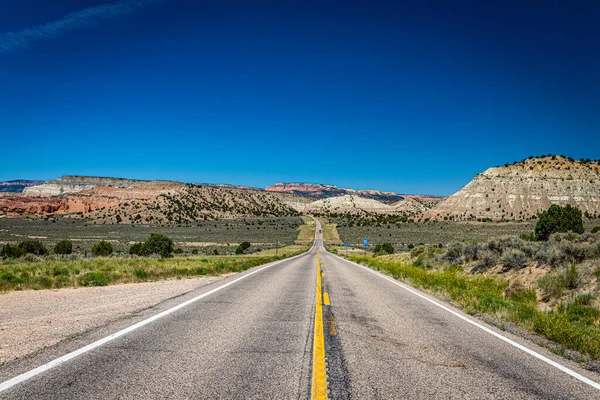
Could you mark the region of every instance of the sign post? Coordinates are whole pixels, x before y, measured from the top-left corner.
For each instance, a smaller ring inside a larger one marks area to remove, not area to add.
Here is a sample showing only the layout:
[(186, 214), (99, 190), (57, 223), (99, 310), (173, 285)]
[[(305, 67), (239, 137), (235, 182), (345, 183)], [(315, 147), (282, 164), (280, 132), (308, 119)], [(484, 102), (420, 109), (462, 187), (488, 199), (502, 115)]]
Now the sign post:
[(369, 240), (368, 237), (365, 237), (363, 242), (364, 250), (364, 254), (366, 257), (366, 252), (368, 245)]
[(349, 244), (350, 243), (346, 242), (344, 244), (346, 248), (346, 255), (348, 252), (348, 248)]

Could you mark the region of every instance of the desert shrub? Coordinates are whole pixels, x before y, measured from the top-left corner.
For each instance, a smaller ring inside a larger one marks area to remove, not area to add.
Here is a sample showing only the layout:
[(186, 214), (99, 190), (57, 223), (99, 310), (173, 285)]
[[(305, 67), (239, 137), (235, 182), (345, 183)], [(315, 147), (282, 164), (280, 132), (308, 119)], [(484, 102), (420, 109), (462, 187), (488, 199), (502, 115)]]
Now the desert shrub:
[(567, 267), (565, 274), (565, 279), (567, 287), (567, 288), (572, 289), (576, 289), (579, 284), (579, 274), (576, 263), (572, 263), (571, 265)]
[(596, 226), (592, 228), (591, 233), (596, 233), (600, 232), (600, 226)]
[(170, 257), (174, 250), (174, 245), (172, 239), (164, 235), (157, 233), (151, 233), (148, 238), (143, 245), (143, 251), (144, 255), (157, 254), (164, 258)]
[(437, 258), (442, 252), (443, 254), (443, 249), (440, 249), (436, 246), (427, 246), (421, 245), (411, 250), (411, 257), (413, 261), (413, 265), (417, 267), (421, 267), (432, 268), (436, 266), (437, 262)]
[(465, 245), (462, 249), (462, 254), (465, 260), (468, 261), (473, 261), (478, 260), (479, 256), (479, 253), (480, 249), (478, 245), (474, 244), (470, 245)]
[(40, 256), (44, 256), (49, 254), (49, 252), (45, 246), (39, 241), (27, 240), (22, 242), (18, 245), (24, 252), (28, 254), (32, 254)]
[(101, 272), (93, 271), (95, 272), (90, 272), (86, 273), (79, 278), (79, 281), (82, 286), (104, 286), (109, 285), (110, 281), (109, 277), (105, 274)]
[(480, 251), (478, 255), (479, 263), (476, 268), (476, 271), (486, 269), (496, 265), (498, 260), (497, 255), (493, 252), (489, 250), (482, 250), (484, 251)]
[(525, 253), (520, 250), (514, 249), (507, 249), (503, 254), (500, 260), (505, 270), (514, 269), (520, 269), (524, 267), (527, 261), (527, 257)]
[(251, 245), (249, 242), (245, 241), (246, 242), (243, 242), (239, 245), (242, 249), (244, 251), (248, 249), (248, 248), (252, 246)]
[(129, 249), (129, 254), (131, 255), (135, 255), (142, 256), (144, 253), (144, 244), (142, 243), (135, 243), (131, 245)]
[(191, 253), (193, 255), (198, 255), (199, 253), (198, 249), (193, 249)]
[(25, 255), (25, 252), (22, 248), (17, 245), (11, 245), (7, 243), (7, 244), (4, 245), (0, 251), (0, 257), (3, 258), (17, 258), (21, 257)]
[(388, 242), (385, 243), (377, 244), (376, 244), (374, 248), (374, 252), (377, 254), (393, 254), (394, 252), (394, 248), (392, 244)]
[(444, 258), (450, 261), (456, 261), (462, 256), (463, 246), (461, 243), (453, 242), (455, 243), (450, 243), (447, 248), (446, 255), (445, 253)]
[(566, 281), (563, 275), (556, 273), (551, 273), (541, 277), (537, 280), (537, 284), (543, 294), (545, 298), (559, 298), (563, 293), (566, 288)]
[(571, 231), (577, 233), (583, 233), (584, 231), (583, 220), (581, 211), (577, 208), (570, 205), (562, 206), (554, 204), (549, 207), (551, 208), (541, 213), (535, 228), (536, 239), (545, 241), (549, 239), (550, 235), (557, 232), (566, 232)]
[(54, 253), (60, 255), (67, 255), (72, 253), (72, 242), (69, 240), (61, 240), (55, 245), (54, 249)]
[(564, 255), (565, 259), (570, 261), (579, 263), (585, 260), (589, 256), (587, 255), (592, 255), (592, 247), (586, 244), (574, 243), (566, 241), (561, 244), (559, 249)]
[[(92, 247), (92, 255), (96, 257), (103, 256), (108, 256), (112, 254), (113, 252), (113, 248), (112, 244), (106, 241), (101, 241), (97, 243)], [(98, 286), (103, 286), (101, 285), (95, 285)]]
[(548, 263), (550, 258), (550, 254), (548, 252), (548, 248), (546, 247), (540, 247), (538, 249), (534, 255), (534, 260), (542, 264), (544, 264)]
[(183, 254), (184, 252), (184, 250), (180, 248), (176, 248), (173, 252), (175, 254)]

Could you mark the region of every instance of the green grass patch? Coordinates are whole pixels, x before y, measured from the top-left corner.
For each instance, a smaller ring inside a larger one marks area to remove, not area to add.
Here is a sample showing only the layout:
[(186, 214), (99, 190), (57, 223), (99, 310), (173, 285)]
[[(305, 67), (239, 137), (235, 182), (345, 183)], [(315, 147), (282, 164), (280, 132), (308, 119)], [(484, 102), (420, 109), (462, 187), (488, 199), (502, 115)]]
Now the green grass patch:
[(4, 260), (0, 260), (0, 291), (88, 286), (104, 286), (114, 284), (151, 281), (207, 275), (216, 275), (244, 271), (250, 268), (300, 254), (307, 250), (307, 246), (289, 246), (280, 250), (277, 256), (274, 251), (268, 251), (239, 256), (221, 256), (179, 257), (160, 259), (145, 257), (126, 258), (118, 257), (68, 260), (68, 259)]

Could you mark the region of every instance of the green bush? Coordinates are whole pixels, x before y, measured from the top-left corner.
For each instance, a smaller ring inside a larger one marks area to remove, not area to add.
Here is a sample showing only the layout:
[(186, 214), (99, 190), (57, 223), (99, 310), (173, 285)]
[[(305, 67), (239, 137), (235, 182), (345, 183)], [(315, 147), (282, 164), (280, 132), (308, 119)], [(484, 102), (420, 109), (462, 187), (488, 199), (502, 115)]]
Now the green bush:
[(193, 255), (198, 255), (199, 253), (198, 249), (193, 249), (191, 253)]
[(175, 254), (184, 254), (184, 250), (180, 248), (176, 248), (173, 252)]
[(54, 249), (54, 253), (60, 255), (67, 255), (72, 253), (72, 242), (68, 240), (61, 240), (55, 245)]
[(144, 244), (142, 243), (135, 243), (131, 245), (129, 249), (129, 254), (132, 255), (136, 255), (140, 256), (144, 255)]
[(571, 231), (577, 233), (584, 233), (584, 228), (582, 214), (579, 209), (570, 205), (562, 206), (554, 204), (540, 215), (535, 228), (535, 233), (537, 240), (547, 241), (551, 234), (558, 232), (567, 232)]
[(101, 241), (97, 243), (92, 247), (92, 255), (96, 257), (103, 256), (108, 256), (112, 254), (113, 252), (113, 248), (112, 244), (106, 241)]
[(86, 273), (82, 276), (79, 279), (80, 284), (84, 286), (107, 286), (110, 282), (109, 277), (103, 273), (95, 271)]
[(596, 226), (592, 228), (591, 233), (596, 233), (600, 232), (600, 226)]
[(26, 254), (24, 250), (20, 247), (17, 245), (11, 245), (7, 243), (7, 244), (4, 245), (0, 251), (0, 258), (18, 258), (23, 256)]
[(394, 247), (391, 243), (385, 242), (387, 243), (376, 244), (374, 248), (374, 252), (377, 254), (393, 254), (394, 252)]
[(151, 233), (148, 238), (143, 245), (143, 251), (144, 255), (157, 254), (164, 258), (171, 257), (173, 253), (174, 249), (174, 245), (172, 239), (164, 235), (157, 233)]
[(45, 246), (39, 241), (27, 240), (22, 242), (18, 245), (24, 252), (28, 254), (32, 254), (40, 256), (44, 256), (49, 254), (49, 252)]
[(133, 271), (133, 275), (138, 278), (144, 280), (148, 278), (150, 274), (149, 273), (147, 270), (143, 269), (136, 269)]

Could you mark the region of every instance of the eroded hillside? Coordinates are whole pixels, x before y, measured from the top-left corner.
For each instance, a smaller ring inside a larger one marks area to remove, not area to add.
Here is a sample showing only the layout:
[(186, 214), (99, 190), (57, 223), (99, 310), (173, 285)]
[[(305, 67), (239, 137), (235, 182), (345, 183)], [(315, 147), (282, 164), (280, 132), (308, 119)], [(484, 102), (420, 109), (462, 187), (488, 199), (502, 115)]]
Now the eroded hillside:
[(600, 161), (582, 160), (578, 161), (560, 156), (545, 156), (536, 158), (531, 158), (509, 165), (491, 168), (476, 176), (470, 183), (453, 195), (447, 198), (424, 215), (436, 219), (458, 219), (525, 220), (534, 218), (552, 204), (570, 204), (577, 207), (583, 212), (593, 216), (600, 215)]

